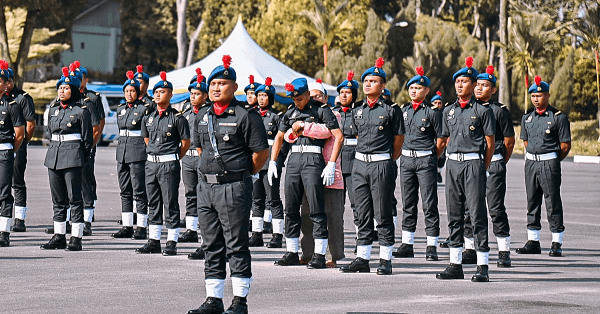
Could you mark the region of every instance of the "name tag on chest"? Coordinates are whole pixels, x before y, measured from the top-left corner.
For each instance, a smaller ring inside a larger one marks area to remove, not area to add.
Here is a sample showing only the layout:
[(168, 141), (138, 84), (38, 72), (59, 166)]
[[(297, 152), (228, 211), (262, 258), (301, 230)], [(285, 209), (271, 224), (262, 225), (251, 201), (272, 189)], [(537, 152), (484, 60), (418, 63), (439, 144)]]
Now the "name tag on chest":
[(238, 124), (234, 122), (230, 123), (221, 122), (220, 121), (219, 126), (232, 127), (236, 127), (237, 125)]

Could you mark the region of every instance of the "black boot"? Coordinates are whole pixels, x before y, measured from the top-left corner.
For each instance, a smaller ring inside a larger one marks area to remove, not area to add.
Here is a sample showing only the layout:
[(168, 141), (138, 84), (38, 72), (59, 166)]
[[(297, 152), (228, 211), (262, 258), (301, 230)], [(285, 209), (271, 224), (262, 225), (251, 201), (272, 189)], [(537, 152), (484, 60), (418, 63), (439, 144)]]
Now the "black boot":
[(111, 237), (116, 238), (131, 238), (134, 232), (133, 231), (133, 227), (131, 226), (125, 226), (127, 227), (122, 227), (118, 232), (111, 234)]
[(511, 267), (511, 264), (510, 251), (499, 251), (498, 255), (497, 266), (500, 267)]
[(364, 259), (360, 257), (356, 257), (349, 265), (342, 266), (339, 268), (341, 272), (347, 273), (356, 272), (370, 272), (369, 261)]
[(252, 232), (252, 235), (249, 240), (249, 247), (260, 247), (264, 246), (263, 237), (263, 233), (261, 232)]
[(82, 238), (71, 236), (68, 244), (65, 250), (72, 251), (81, 251), (82, 249)]
[(13, 224), (12, 228), (12, 232), (26, 232), (26, 230), (25, 221), (21, 219), (15, 218)]
[(247, 300), (246, 297), (244, 297), (234, 296), (234, 300), (233, 298), (232, 303), (230, 306), (223, 314), (247, 314), (248, 312)]
[(134, 232), (131, 238), (135, 240), (140, 240), (147, 239), (147, 228), (145, 227), (137, 227)]
[(552, 242), (551, 248), (549, 252), (549, 256), (554, 257), (561, 257), (562, 255), (562, 244), (557, 242)]
[(439, 247), (442, 248), (449, 248), (448, 244), (449, 242), (449, 238), (446, 238), (444, 241), (440, 242), (439, 243)]
[(178, 242), (185, 243), (197, 243), (199, 240), (198, 233), (197, 231), (189, 230), (189, 229), (181, 235), (178, 240)]
[(529, 240), (522, 248), (517, 248), (516, 251), (517, 254), (541, 254), (541, 249), (540, 242), (538, 241)]
[(83, 232), (83, 236), (91, 236), (92, 234), (92, 228), (91, 230), (92, 225), (91, 222), (85, 222), (84, 225)]
[(266, 234), (272, 234), (273, 230), (272, 223), (270, 222), (264, 222), (263, 225), (263, 233)]
[(314, 253), (310, 261), (308, 262), (307, 267), (309, 269), (322, 269), (326, 268), (325, 259), (325, 255), (317, 254), (319, 253)]
[(201, 246), (193, 252), (189, 254), (188, 255), (188, 259), (193, 260), (201, 260), (205, 258), (205, 253)]
[(176, 248), (177, 242), (173, 241), (167, 241), (165, 247), (166, 248), (162, 251), (162, 255), (165, 256), (173, 256), (177, 255), (177, 246)]
[(273, 234), (272, 238), (267, 245), (268, 248), (282, 248), (282, 242), (283, 236), (284, 235), (275, 233), (276, 234)]
[(414, 252), (413, 245), (411, 244), (402, 243), (400, 247), (393, 251), (392, 254), (394, 257), (401, 258), (410, 258), (414, 257)]
[(186, 313), (191, 314), (222, 314), (224, 311), (224, 305), (222, 299), (213, 297), (208, 297), (204, 303), (198, 308), (196, 309), (190, 310)]
[(472, 282), (489, 282), (488, 265), (479, 265), (478, 264), (476, 273), (471, 279)]
[(148, 242), (141, 247), (137, 249), (136, 248), (136, 253), (140, 254), (144, 254), (161, 253), (161, 248), (160, 241), (158, 240), (153, 239), (149, 239)]
[(392, 275), (392, 264), (390, 260), (380, 259), (378, 268), (377, 269), (377, 275)]
[(466, 249), (462, 254), (462, 264), (477, 264), (477, 255), (475, 250), (471, 249)]
[(436, 274), (436, 278), (439, 279), (464, 279), (464, 275), (462, 265), (460, 264), (453, 264), (451, 263), (443, 272)]
[(10, 241), (9, 237), (10, 233), (8, 232), (0, 232), (0, 247), (7, 247), (10, 245)]
[(64, 249), (67, 247), (66, 238), (64, 234), (54, 234), (54, 235), (49, 241), (49, 242), (40, 246), (41, 249), (49, 249), (47, 250), (54, 249)]
[(438, 259), (437, 248), (434, 246), (427, 246), (426, 251), (426, 260), (429, 261), (438, 261)]
[(279, 266), (287, 266), (300, 265), (300, 262), (299, 257), (297, 251), (296, 253), (290, 252), (286, 252), (282, 258), (274, 262), (274, 265)]

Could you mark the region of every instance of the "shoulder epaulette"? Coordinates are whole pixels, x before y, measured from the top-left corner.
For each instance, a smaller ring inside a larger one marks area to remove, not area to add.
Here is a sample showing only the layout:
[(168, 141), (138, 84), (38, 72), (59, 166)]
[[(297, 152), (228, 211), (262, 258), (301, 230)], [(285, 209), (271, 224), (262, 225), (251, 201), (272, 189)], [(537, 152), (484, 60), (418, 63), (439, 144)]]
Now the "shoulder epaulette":
[(391, 105), (392, 107), (397, 106), (399, 105), (396, 103), (392, 103)]
[(81, 107), (82, 109), (86, 109), (87, 107), (87, 105), (82, 105)]
[(9, 102), (9, 105), (12, 105), (16, 103), (17, 102), (13, 100)]
[(122, 103), (117, 106), (120, 107), (124, 105), (126, 105), (126, 103)]
[(292, 109), (294, 106), (294, 104), (290, 104), (288, 107), (288, 109)]
[(326, 104), (324, 104), (320, 107), (325, 108), (329, 106), (329, 105), (325, 103)]
[(151, 105), (148, 103), (144, 103), (144, 107), (145, 106), (147, 107)]
[(29, 95), (28, 92), (25, 92), (21, 95), (25, 96)]
[(482, 103), (480, 104), (484, 106), (488, 106), (491, 104), (488, 102), (484, 102), (486, 103)]
[(84, 98), (84, 101), (90, 101), (90, 99), (91, 98), (88, 97)]
[(177, 112), (179, 111), (175, 110), (176, 112), (176, 116), (178, 116), (182, 115), (182, 112)]
[(554, 115), (558, 115), (562, 113), (560, 110), (558, 112), (557, 110), (554, 114)]
[(444, 106), (445, 107), (449, 105), (448, 101)]
[(508, 106), (503, 104), (502, 103), (500, 107), (503, 108), (508, 108)]
[(282, 112), (280, 112), (276, 115), (280, 116), (284, 113)]
[(401, 105), (400, 108), (402, 109), (406, 107), (409, 103), (405, 103)]
[(250, 108), (250, 105), (248, 104), (243, 107), (247, 109)]
[(96, 96), (100, 96), (100, 93), (96, 92), (94, 92)]

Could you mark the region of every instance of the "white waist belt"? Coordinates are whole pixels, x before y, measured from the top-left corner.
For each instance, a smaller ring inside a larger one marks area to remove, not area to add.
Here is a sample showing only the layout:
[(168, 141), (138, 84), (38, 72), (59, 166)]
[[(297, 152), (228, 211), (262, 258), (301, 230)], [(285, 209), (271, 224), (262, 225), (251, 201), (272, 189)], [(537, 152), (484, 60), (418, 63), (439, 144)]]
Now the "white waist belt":
[(367, 162), (373, 162), (387, 160), (391, 159), (391, 157), (389, 153), (374, 154), (365, 154), (358, 152), (355, 153), (355, 158), (362, 161)]
[(492, 162), (497, 161), (503, 160), (505, 158), (500, 154), (497, 154), (493, 155), (491, 160)]
[(318, 146), (306, 145), (297, 145), (291, 147), (291, 151), (294, 153), (322, 153), (322, 148)]
[(480, 154), (476, 153), (450, 153), (448, 156), (449, 159), (457, 161), (466, 161), (471, 160), (482, 159), (482, 157)]
[(52, 134), (51, 136), (51, 140), (53, 141), (57, 141), (61, 142), (66, 141), (74, 141), (81, 140), (81, 134), (77, 134)]
[(186, 153), (187, 156), (195, 156), (195, 157), (199, 156), (198, 151), (195, 149), (190, 149), (192, 150), (188, 150)]
[(344, 143), (342, 144), (349, 146), (356, 146), (357, 144), (357, 139), (355, 138), (346, 138), (345, 140), (344, 138)]
[(140, 137), (141, 135), (141, 130), (131, 130), (123, 129), (119, 131), (119, 135), (121, 136), (128, 137)]
[(274, 144), (274, 139), (267, 139), (268, 145), (271, 146)]
[(417, 151), (402, 149), (402, 154), (403, 156), (412, 157), (422, 157), (431, 155), (434, 153), (431, 151)]
[(13, 149), (13, 145), (10, 143), (0, 143), (0, 150), (9, 150)]
[(178, 156), (177, 154), (159, 155), (150, 155), (150, 153), (147, 157), (147, 161), (154, 162), (166, 162), (178, 160)]
[(526, 158), (530, 160), (537, 161), (543, 161), (550, 160), (558, 158), (558, 157), (557, 153), (553, 152), (552, 153), (538, 154), (536, 154), (526, 153)]

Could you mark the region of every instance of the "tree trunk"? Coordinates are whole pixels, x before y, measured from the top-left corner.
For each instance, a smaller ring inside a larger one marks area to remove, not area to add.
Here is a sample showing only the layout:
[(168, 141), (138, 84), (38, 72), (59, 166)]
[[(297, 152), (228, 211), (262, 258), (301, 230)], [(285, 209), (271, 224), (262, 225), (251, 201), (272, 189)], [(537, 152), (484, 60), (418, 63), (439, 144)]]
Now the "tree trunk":
[(473, 9), (473, 13), (474, 25), (471, 36), (481, 39), (480, 24), (479, 22), (480, 18), (480, 14), (479, 12), (481, 1), (478, 1), (476, 6)]
[[(510, 97), (510, 83), (507, 67), (507, 60), (506, 52), (505, 48), (504, 48), (500, 48), (499, 73), (499, 101), (504, 104), (510, 107), (511, 100)], [(507, 32), (508, 24), (508, 0), (500, 0), (500, 4), (499, 39), (500, 43), (505, 47), (508, 46), (508, 30)]]
[(448, 0), (442, 0), (441, 4), (439, 6), (434, 12), (433, 18), (434, 17), (440, 16), (439, 15), (445, 6), (447, 1)]
[[(598, 108), (597, 117), (599, 121), (599, 128), (600, 126), (600, 66), (600, 62), (598, 52), (598, 47), (594, 48), (595, 58), (596, 68), (597, 88), (597, 94)], [(598, 140), (600, 143), (600, 136)]]
[(183, 67), (185, 63), (187, 54), (187, 48), (186, 17), (186, 11), (188, 0), (176, 0), (177, 22), (177, 32), (176, 30), (178, 55), (176, 63), (176, 68), (178, 69)]
[(193, 32), (191, 38), (190, 36), (190, 41), (188, 50), (187, 55), (187, 59), (185, 65), (186, 66), (188, 66), (192, 63), (194, 55), (196, 43), (199, 37), (202, 27), (203, 29), (204, 22), (205, 21), (201, 20), (198, 25), (195, 31)]
[(415, 12), (417, 17), (421, 15), (421, 0), (416, 0), (415, 3)]
[(8, 42), (8, 37), (6, 27), (5, 9), (4, 5), (0, 5), (0, 58), (10, 63), (12, 62), (10, 55), (9, 47)]
[(30, 48), (32, 39), (33, 31), (34, 31), (37, 17), (40, 11), (39, 7), (35, 6), (28, 9), (27, 16), (23, 28), (23, 32), (16, 59), (14, 63), (16, 66), (13, 67), (14, 75), (14, 79), (16, 84), (20, 83), (20, 73), (24, 73), (26, 63), (28, 59), (28, 55)]

